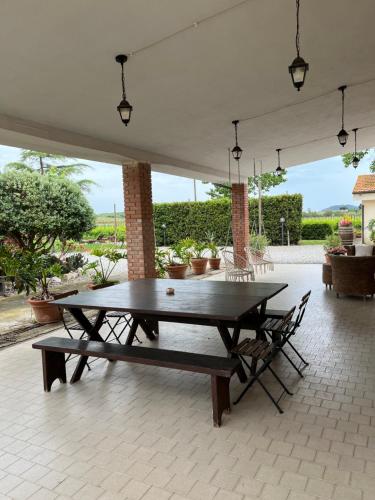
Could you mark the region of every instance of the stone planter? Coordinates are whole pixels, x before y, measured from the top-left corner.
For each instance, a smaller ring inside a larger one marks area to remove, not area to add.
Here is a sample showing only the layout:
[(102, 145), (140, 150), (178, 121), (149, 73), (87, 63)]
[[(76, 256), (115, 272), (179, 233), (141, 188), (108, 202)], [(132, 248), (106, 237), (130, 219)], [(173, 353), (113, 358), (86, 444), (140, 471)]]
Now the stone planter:
[(220, 268), (220, 266), (221, 258), (209, 258), (209, 266), (211, 270), (219, 270)]
[(119, 284), (119, 281), (108, 281), (108, 282), (100, 284), (89, 283), (87, 284), (87, 288), (91, 290), (96, 290), (109, 287), (114, 285)]
[(351, 225), (349, 226), (339, 226), (339, 236), (342, 243), (342, 245), (351, 245), (353, 244), (354, 234), (353, 226)]
[(177, 264), (175, 265), (171, 265), (166, 268), (167, 271), (170, 279), (184, 279), (185, 277), (188, 266), (184, 264)]
[(208, 260), (208, 258), (191, 258), (191, 263), (193, 274), (197, 275), (204, 274), (206, 271)]
[(31, 305), (36, 320), (38, 324), (47, 324), (62, 321), (62, 312), (57, 305), (50, 303), (56, 299), (41, 300), (30, 298), (26, 301)]
[(78, 293), (78, 290), (74, 290), (57, 294), (53, 294), (53, 298), (45, 300), (30, 298), (27, 301), (32, 308), (37, 323), (42, 324), (47, 324), (61, 321), (62, 319), (63, 311), (56, 305), (51, 303), (52, 301), (66, 297)]

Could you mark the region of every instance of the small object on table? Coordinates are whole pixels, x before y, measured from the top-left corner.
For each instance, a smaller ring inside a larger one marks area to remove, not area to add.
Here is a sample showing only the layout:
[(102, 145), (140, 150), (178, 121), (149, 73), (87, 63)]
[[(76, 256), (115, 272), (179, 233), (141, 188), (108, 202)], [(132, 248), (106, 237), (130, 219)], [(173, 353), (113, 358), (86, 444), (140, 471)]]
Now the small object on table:
[(329, 290), (330, 289), (332, 288), (333, 281), (332, 283), (332, 268), (330, 264), (325, 264), (327, 263), (323, 264), (322, 275), (322, 280), (326, 287), (326, 289), (328, 285)]
[(166, 290), (166, 294), (169, 295), (174, 295), (175, 291), (175, 289), (173, 288), (167, 288)]

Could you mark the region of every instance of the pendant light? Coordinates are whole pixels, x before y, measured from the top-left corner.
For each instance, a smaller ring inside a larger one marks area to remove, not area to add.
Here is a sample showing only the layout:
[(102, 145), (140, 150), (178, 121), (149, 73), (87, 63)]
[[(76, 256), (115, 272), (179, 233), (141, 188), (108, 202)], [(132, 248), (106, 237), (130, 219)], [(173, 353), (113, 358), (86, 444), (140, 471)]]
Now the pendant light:
[(275, 172), (276, 175), (279, 176), (283, 175), (285, 172), (285, 170), (281, 167), (280, 162), (280, 155), (281, 149), (279, 148), (277, 149), (276, 149), (278, 157), (278, 165)]
[(294, 87), (299, 91), (304, 84), (306, 76), (307, 71), (309, 70), (309, 66), (300, 55), (300, 35), (299, 31), (300, 29), (299, 24), (299, 20), (300, 0), (296, 0), (296, 21), (297, 19), (296, 28), (296, 35), (295, 42), (296, 46), (297, 56), (289, 67), (289, 72), (291, 76)]
[(347, 141), (349, 135), (344, 128), (344, 119), (345, 99), (345, 89), (348, 87), (345, 85), (338, 88), (338, 89), (342, 94), (342, 128), (338, 134), (337, 135), (340, 145), (344, 147), (346, 145)]
[(233, 123), (235, 130), (235, 145), (232, 150), (232, 155), (235, 161), (236, 159), (237, 163), (240, 159), (242, 155), (242, 150), (238, 145), (237, 129), (239, 121), (240, 120), (235, 120), (231, 122)]
[(357, 153), (357, 134), (358, 128), (354, 128), (356, 129), (353, 129), (354, 135), (355, 145), (355, 149), (354, 156), (352, 160), (352, 164), (355, 170), (359, 165), (360, 159), (358, 158)]
[(118, 112), (123, 123), (127, 126), (130, 121), (131, 116), (133, 108), (127, 100), (126, 97), (125, 79), (124, 72), (124, 65), (128, 58), (125, 54), (121, 54), (114, 57), (117, 63), (121, 64), (122, 88), (122, 99), (120, 103), (117, 107)]

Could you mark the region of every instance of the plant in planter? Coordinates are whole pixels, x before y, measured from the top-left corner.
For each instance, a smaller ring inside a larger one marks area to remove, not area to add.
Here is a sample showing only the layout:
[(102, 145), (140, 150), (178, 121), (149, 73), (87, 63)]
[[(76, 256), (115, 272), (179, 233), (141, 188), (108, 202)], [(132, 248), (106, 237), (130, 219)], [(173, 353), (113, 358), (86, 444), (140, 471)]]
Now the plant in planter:
[(51, 264), (49, 255), (30, 252), (25, 253), (21, 252), (16, 252), (13, 256), (14, 287), (18, 293), (26, 292), (27, 296), (32, 292), (36, 293), (27, 299), (32, 308), (37, 322), (41, 324), (46, 324), (60, 321), (62, 317), (62, 313), (58, 306), (50, 303), (57, 298), (68, 295), (70, 293), (60, 294), (53, 293), (50, 289), (53, 277), (60, 277), (62, 274), (62, 269), (60, 264), (56, 263)]
[(206, 271), (208, 260), (208, 258), (204, 256), (208, 248), (206, 243), (194, 241), (191, 247), (191, 264), (193, 273), (197, 275), (204, 274)]
[(88, 264), (84, 268), (84, 273), (89, 274), (92, 281), (86, 286), (93, 290), (110, 286), (120, 283), (116, 280), (109, 280), (118, 262), (122, 259), (126, 258), (126, 253), (113, 249), (101, 249), (97, 248), (90, 254), (98, 258), (98, 259)]
[(333, 249), (339, 247), (341, 242), (340, 237), (336, 234), (330, 234), (326, 236), (326, 239), (324, 245), (326, 263), (329, 264), (331, 263), (330, 259), (331, 249)]
[(189, 248), (190, 242), (183, 240), (178, 243), (172, 246), (170, 252), (167, 252), (166, 259), (166, 270), (168, 274), (171, 279), (184, 279), (186, 274), (187, 269), (190, 265), (191, 255)]
[(352, 245), (353, 243), (354, 235), (354, 231), (353, 227), (352, 222), (349, 218), (344, 218), (340, 220), (339, 225), (339, 234), (342, 245)]
[(210, 256), (208, 260), (209, 262), (210, 269), (215, 270), (216, 270), (220, 269), (220, 265), (221, 259), (219, 256), (219, 248), (214, 241), (212, 241), (208, 243), (207, 247), (210, 252)]
[(370, 239), (374, 244), (375, 242), (375, 219), (371, 219), (368, 224), (368, 228), (370, 232)]
[(156, 273), (158, 278), (165, 278), (167, 270), (167, 261), (168, 253), (167, 251), (160, 248), (156, 248), (155, 251), (155, 267)]
[(257, 235), (258, 234), (253, 234), (249, 236), (251, 237), (249, 242), (251, 250), (256, 253), (258, 257), (263, 259), (266, 248), (269, 244), (269, 242), (266, 236), (261, 234)]

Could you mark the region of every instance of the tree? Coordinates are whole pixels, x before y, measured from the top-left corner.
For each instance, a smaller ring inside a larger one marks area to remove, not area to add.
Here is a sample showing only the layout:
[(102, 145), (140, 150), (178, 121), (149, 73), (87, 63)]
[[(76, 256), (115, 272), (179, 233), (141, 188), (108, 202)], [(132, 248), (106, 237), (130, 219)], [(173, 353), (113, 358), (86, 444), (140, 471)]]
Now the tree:
[[(278, 175), (273, 172), (269, 173), (265, 173), (254, 177), (249, 177), (248, 182), (248, 186), (249, 195), (258, 195), (258, 187), (259, 179), (260, 177), (262, 193), (268, 192), (271, 188), (281, 184), (286, 181), (286, 173), (281, 174), (283, 175)], [(212, 199), (225, 198), (230, 198), (231, 194), (230, 183), (225, 183), (223, 184), (214, 184), (214, 187), (210, 189), (207, 193)]]
[(0, 175), (0, 236), (10, 240), (22, 250), (34, 252), (45, 252), (50, 250), (58, 237), (62, 241), (69, 239), (79, 239), (85, 231), (90, 230), (94, 225), (94, 213), (88, 202), (78, 186), (73, 182), (65, 178), (47, 175), (40, 175), (36, 172), (25, 171), (9, 171)]
[[(7, 164), (3, 169), (4, 172), (12, 171), (23, 172), (23, 171), (32, 172), (36, 171), (42, 175), (51, 175), (59, 177), (70, 178), (78, 175), (82, 175), (85, 170), (91, 168), (89, 165), (83, 163), (79, 163), (73, 160), (74, 163), (69, 163), (69, 159), (63, 155), (53, 154), (31, 150), (23, 150), (19, 162), (12, 162)], [(93, 181), (85, 178), (83, 179), (72, 179), (79, 186), (82, 191), (88, 192), (92, 186), (97, 184)]]
[[(342, 160), (345, 167), (346, 168), (350, 167), (352, 164), (355, 153), (346, 153), (342, 155)], [(367, 155), (370, 153), (368, 149), (363, 151), (357, 151), (356, 155), (360, 161)], [(372, 158), (369, 167), (369, 169), (371, 173), (375, 173), (375, 158)]]

